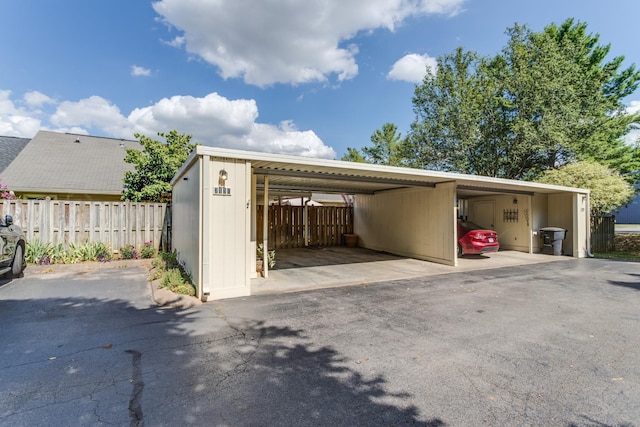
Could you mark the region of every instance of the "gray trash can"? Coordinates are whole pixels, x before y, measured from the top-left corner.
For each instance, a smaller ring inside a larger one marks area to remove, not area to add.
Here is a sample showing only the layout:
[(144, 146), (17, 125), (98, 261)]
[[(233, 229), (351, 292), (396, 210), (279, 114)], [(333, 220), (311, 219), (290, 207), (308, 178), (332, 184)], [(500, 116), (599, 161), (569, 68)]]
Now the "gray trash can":
[(558, 255), (563, 255), (563, 241), (566, 237), (567, 230), (562, 228), (556, 227), (547, 227), (543, 228), (539, 232), (543, 242), (542, 251), (543, 254)]

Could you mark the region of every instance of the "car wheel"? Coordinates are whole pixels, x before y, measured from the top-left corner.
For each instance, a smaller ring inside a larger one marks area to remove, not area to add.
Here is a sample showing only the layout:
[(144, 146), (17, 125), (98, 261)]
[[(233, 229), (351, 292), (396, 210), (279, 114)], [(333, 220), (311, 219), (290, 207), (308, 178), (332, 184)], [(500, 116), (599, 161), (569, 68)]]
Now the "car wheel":
[(23, 251), (22, 246), (18, 245), (17, 245), (14, 256), (14, 258), (12, 266), (12, 273), (14, 277), (17, 277), (21, 275), (23, 270), (23, 260), (24, 262)]
[(463, 252), (461, 244), (458, 243), (457, 248), (457, 256), (459, 257), (463, 255)]

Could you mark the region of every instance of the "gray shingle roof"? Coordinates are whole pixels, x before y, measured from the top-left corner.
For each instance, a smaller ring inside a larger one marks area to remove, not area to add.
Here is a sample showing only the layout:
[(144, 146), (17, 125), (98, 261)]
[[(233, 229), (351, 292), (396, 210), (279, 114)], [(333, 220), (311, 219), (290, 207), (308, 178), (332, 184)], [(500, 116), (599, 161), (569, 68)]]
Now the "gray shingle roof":
[[(30, 140), (30, 138), (23, 138), (7, 136), (0, 136), (0, 172), (1, 174), (18, 155), (28, 143)], [(2, 177), (0, 174), (0, 180)]]
[(124, 162), (127, 148), (141, 149), (141, 144), (137, 141), (44, 131), (39, 131), (5, 170), (0, 178), (12, 191), (20, 192), (65, 193), (120, 194), (123, 188), (124, 171), (133, 170), (133, 165)]

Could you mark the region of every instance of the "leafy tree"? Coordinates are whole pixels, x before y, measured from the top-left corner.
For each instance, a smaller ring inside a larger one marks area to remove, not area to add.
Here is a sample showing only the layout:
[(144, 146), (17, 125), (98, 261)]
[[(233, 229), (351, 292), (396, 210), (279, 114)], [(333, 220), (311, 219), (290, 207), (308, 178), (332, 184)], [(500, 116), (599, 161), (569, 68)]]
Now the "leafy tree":
[(121, 200), (157, 202), (171, 201), (171, 186), (170, 182), (180, 167), (186, 160), (197, 144), (190, 143), (191, 135), (180, 134), (173, 130), (168, 133), (158, 132), (159, 136), (165, 138), (165, 142), (157, 141), (140, 134), (135, 134), (143, 147), (142, 151), (134, 149), (127, 149), (125, 158), (125, 162), (135, 165), (135, 171), (125, 172), (124, 183), (125, 188), (121, 196)]
[(347, 147), (348, 153), (342, 157), (343, 161), (361, 162), (382, 165), (400, 166), (404, 164), (404, 145), (405, 143), (397, 129), (396, 125), (392, 123), (385, 123), (381, 129), (375, 131), (370, 137), (372, 145), (367, 147), (363, 147), (361, 153), (358, 149)]
[(363, 147), (362, 150), (367, 161), (374, 164), (396, 166), (400, 166), (403, 164), (402, 159), (403, 141), (400, 134), (397, 130), (397, 126), (392, 123), (385, 123), (381, 129), (377, 130), (371, 135), (370, 139), (373, 145), (369, 147)]
[(413, 101), (416, 118), (412, 124), (408, 140), (406, 154), (412, 166), (432, 169), (493, 176), (501, 176), (500, 163), (504, 158), (501, 154), (500, 142), (495, 131), (505, 119), (500, 113), (501, 104), (496, 100), (496, 96), (500, 91), (489, 75), (487, 62), (474, 53), (458, 48), (454, 53), (438, 58), (437, 74), (427, 73), (422, 84), (416, 87)]
[(611, 212), (627, 203), (634, 195), (633, 187), (618, 173), (601, 164), (590, 161), (583, 161), (565, 165), (557, 169), (545, 171), (538, 181), (543, 183), (590, 189), (591, 213), (598, 214)]
[(362, 163), (366, 163), (366, 161), (358, 149), (350, 147), (347, 147), (347, 154), (343, 155), (341, 159), (342, 161), (346, 161)]
[(411, 128), (408, 147), (415, 166), (515, 179), (533, 179), (544, 171), (580, 160), (591, 160), (614, 166), (623, 172), (631, 172), (638, 162), (638, 150), (624, 145), (621, 138), (628, 130), (631, 123), (640, 120), (640, 116), (624, 114), (623, 98), (634, 92), (640, 81), (640, 74), (633, 65), (621, 71), (623, 56), (604, 62), (611, 46), (598, 45), (599, 35), (586, 34), (586, 25), (569, 19), (559, 26), (551, 24), (538, 34), (518, 24), (507, 30), (509, 41), (501, 53), (490, 59), (458, 49), (455, 53), (439, 58), (436, 75), (427, 72), (422, 84), (416, 87), (413, 103), (416, 116)]

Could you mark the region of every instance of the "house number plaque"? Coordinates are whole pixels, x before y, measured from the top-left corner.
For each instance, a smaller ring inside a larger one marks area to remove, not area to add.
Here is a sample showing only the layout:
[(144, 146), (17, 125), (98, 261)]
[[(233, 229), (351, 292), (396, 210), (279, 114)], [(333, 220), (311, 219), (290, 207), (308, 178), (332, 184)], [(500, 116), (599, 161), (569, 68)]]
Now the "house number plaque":
[(231, 194), (231, 189), (226, 187), (218, 186), (219, 187), (214, 187), (214, 191), (213, 194), (215, 195), (230, 196)]

